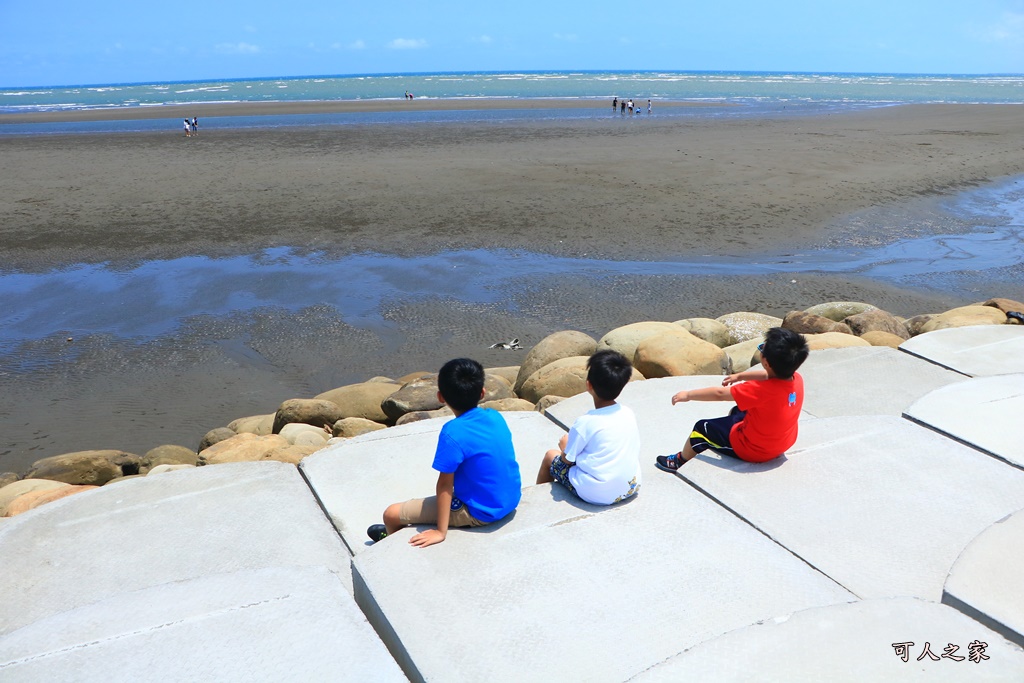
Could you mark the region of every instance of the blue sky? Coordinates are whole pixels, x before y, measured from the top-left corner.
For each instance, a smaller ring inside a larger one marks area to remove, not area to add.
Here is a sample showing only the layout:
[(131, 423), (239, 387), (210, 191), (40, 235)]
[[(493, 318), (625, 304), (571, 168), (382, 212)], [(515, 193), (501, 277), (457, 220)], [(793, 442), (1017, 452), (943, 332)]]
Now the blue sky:
[(1024, 73), (1024, 0), (822, 0), (703, 2), (660, 0), (562, 2), (523, 0), (513, 3), (390, 0), (386, 2), (277, 1), (152, 3), (105, 0), (35, 2), (0, 0), (0, 87), (366, 73), (480, 70), (763, 70), (934, 73)]

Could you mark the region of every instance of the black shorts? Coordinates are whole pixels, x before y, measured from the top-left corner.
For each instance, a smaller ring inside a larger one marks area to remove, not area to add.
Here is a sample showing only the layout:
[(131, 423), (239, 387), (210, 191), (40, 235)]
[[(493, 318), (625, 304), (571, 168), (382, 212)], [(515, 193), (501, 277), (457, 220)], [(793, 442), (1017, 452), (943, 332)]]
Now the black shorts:
[(700, 453), (710, 448), (724, 455), (735, 457), (739, 457), (732, 449), (730, 441), (730, 435), (732, 427), (743, 420), (746, 415), (745, 411), (740, 411), (735, 405), (728, 415), (723, 417), (698, 421), (694, 426), (689, 438), (690, 444), (695, 453)]

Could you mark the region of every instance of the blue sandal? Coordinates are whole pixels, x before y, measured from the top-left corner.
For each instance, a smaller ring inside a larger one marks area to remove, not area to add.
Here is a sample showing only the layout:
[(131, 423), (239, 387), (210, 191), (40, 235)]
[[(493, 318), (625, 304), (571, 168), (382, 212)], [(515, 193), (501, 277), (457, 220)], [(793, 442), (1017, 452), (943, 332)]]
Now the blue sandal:
[(656, 467), (664, 471), (672, 473), (677, 472), (680, 467), (686, 463), (686, 460), (682, 458), (681, 453), (678, 453), (665, 456), (656, 456)]

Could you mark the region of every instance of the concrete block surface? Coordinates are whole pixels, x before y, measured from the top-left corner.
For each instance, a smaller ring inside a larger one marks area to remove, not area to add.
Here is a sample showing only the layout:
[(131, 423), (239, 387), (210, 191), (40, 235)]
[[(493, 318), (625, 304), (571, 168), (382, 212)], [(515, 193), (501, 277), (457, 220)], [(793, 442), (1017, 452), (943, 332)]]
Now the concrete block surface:
[(907, 409), (906, 417), (975, 447), (1018, 467), (1024, 467), (1024, 438), (1017, 426), (1024, 415), (1024, 373), (971, 379), (946, 386), (923, 396)]
[[(352, 554), (364, 551), (369, 542), (365, 532), (369, 525), (380, 523), (385, 508), (392, 503), (434, 495), (437, 473), (431, 466), (441, 427), (450, 417), (415, 422), (360, 436), (327, 448), (306, 458), (300, 465), (301, 470)], [(523, 485), (528, 486), (534, 482), (545, 452), (556, 445), (563, 431), (538, 412), (512, 412), (502, 414), (511, 430)]]
[(920, 357), (972, 377), (977, 377), (1016, 373), (1024, 373), (1024, 325), (981, 325), (939, 330), (918, 335), (900, 345), (900, 350)]
[(347, 552), (294, 466), (275, 462), (222, 464), (129, 480), (50, 503), (12, 519), (0, 528), (0, 555), (3, 559), (0, 610), (0, 637), (47, 617), (126, 593), (212, 574), (280, 566), (321, 566), (343, 577), (350, 573)]
[(931, 391), (967, 379), (963, 375), (921, 359), (888, 347), (852, 347), (812, 351), (800, 370), (805, 382), (804, 412), (817, 417), (831, 417), (857, 415), (887, 415), (900, 416), (913, 402)]
[(1024, 563), (1024, 509), (995, 523), (980, 534), (966, 547), (950, 570), (944, 589), (942, 601), (957, 608), (966, 614), (995, 630), (1024, 648), (1024, 583), (1020, 578), (1020, 571)]
[(1024, 505), (1024, 472), (904, 419), (888, 416), (874, 416), (869, 419), (852, 417), (816, 419), (801, 424), (799, 441), (786, 457), (757, 465), (705, 452), (679, 470), (681, 476), (861, 598), (910, 596), (939, 601), (948, 569), (965, 546), (983, 529)]
[(701, 644), (658, 665), (631, 680), (635, 683), (655, 683), (684, 681), (776, 681), (799, 682), (838, 681), (946, 681), (954, 683), (965, 681), (1020, 681), (1024, 671), (1024, 651), (956, 611), (941, 604), (908, 598), (870, 600), (809, 609), (783, 618), (749, 626)]
[(203, 576), (122, 593), (46, 617), (0, 638), (0, 678), (7, 683), (47, 681), (111, 682), (162, 681), (276, 682), (281, 681), (406, 681), (404, 675), (364, 618), (337, 575), (322, 566), (264, 568)]
[[(606, 508), (571, 501), (562, 487), (548, 484), (528, 488), (514, 518), (498, 525), (450, 535), (442, 544), (422, 549), (407, 544), (414, 530), (402, 530), (356, 556), (352, 563), (356, 599), (412, 680), (465, 681), (505, 680), (526, 681), (577, 680), (624, 681), (685, 648), (738, 627), (812, 606), (853, 600), (852, 595), (672, 475), (645, 483), (635, 499)], [(444, 638), (437, 635), (439, 618), (443, 622)]]

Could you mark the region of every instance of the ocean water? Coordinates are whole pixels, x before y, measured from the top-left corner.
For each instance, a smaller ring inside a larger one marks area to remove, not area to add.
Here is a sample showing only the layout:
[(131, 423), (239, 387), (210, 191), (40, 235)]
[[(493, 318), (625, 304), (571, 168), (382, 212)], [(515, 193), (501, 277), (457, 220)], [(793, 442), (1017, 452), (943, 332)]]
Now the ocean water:
[(0, 89), (0, 113), (113, 107), (126, 108), (199, 103), (402, 99), (407, 91), (420, 98), (611, 98), (615, 96), (645, 99), (797, 104), (866, 105), (872, 106), (903, 103), (1024, 103), (1024, 75), (940, 75), (668, 71), (622, 72), (567, 71), (563, 72), (480, 72), (424, 74), (381, 74), (255, 79)]

